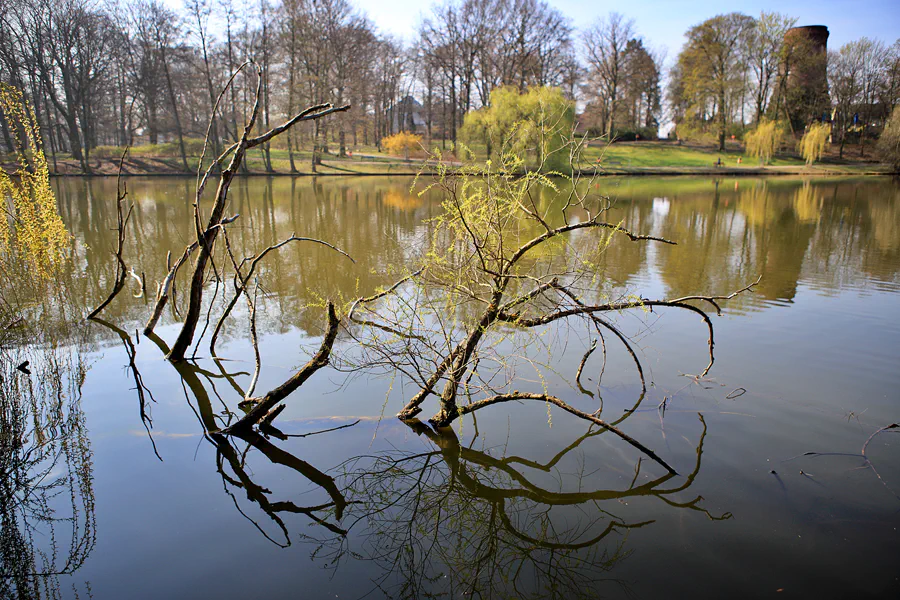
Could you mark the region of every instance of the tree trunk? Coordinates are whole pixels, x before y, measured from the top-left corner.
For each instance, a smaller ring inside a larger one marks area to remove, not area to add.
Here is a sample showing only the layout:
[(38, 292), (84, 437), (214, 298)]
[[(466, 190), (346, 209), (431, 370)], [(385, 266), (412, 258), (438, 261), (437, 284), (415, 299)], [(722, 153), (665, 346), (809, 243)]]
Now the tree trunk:
[[(290, 25), (290, 47), (289, 45), (290, 59), (288, 89), (288, 101), (287, 112), (289, 116), (293, 114), (294, 95), (296, 66), (296, 27), (292, 19)], [(289, 130), (286, 134), (287, 140), (287, 147), (291, 173), (296, 173), (297, 171), (294, 160), (292, 141), (293, 134)]]
[(719, 125), (718, 140), (719, 152), (725, 151), (726, 120), (725, 105), (725, 91), (724, 86), (720, 86), (718, 98), (718, 117)]
[(183, 131), (179, 114), (178, 107), (168, 65), (168, 61), (164, 49), (163, 50), (162, 61), (168, 90), (169, 98), (173, 111), (173, 115), (175, 122), (183, 168), (186, 172), (190, 170), (186, 159), (186, 152), (184, 142)]

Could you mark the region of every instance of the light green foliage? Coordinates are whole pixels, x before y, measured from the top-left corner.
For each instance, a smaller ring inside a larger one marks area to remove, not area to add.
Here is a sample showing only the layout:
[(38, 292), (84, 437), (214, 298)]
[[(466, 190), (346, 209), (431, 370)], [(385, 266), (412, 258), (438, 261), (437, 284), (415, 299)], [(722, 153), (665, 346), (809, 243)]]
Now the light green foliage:
[(800, 141), (800, 151), (801, 155), (806, 161), (806, 165), (811, 165), (815, 162), (820, 159), (823, 154), (829, 137), (831, 132), (831, 125), (817, 122), (810, 125)]
[(491, 94), (490, 106), (467, 114), (460, 135), (463, 140), (472, 143), (478, 142), (486, 144), (489, 156), (493, 149), (499, 149), (502, 154), (525, 156), (532, 153), (536, 166), (543, 170), (562, 170), (571, 162), (567, 150), (567, 142), (574, 126), (574, 102), (565, 98), (560, 89), (547, 87), (532, 88), (521, 94), (516, 88), (507, 86), (495, 89)]
[(757, 127), (752, 131), (745, 135), (745, 145), (747, 153), (751, 156), (759, 159), (761, 164), (768, 164), (774, 155), (781, 142), (783, 135), (783, 130), (777, 122), (771, 120), (763, 119)]
[[(431, 186), (444, 190), (443, 213), (434, 219), (435, 233), (432, 242), (430, 271), (433, 275), (446, 268), (445, 277), (454, 282), (451, 288), (482, 279), (486, 272), (496, 272), (510, 259), (509, 253), (517, 247), (517, 241), (530, 238), (540, 233), (538, 225), (525, 209), (545, 190), (558, 192), (557, 183), (541, 173), (528, 172), (520, 178), (514, 175), (524, 169), (524, 161), (511, 153), (504, 153), (499, 160), (463, 167), (454, 177), (442, 176)], [(472, 260), (470, 242), (481, 249), (480, 260)], [(535, 249), (534, 255), (539, 255), (541, 249)]]
[(896, 170), (900, 171), (900, 106), (896, 106), (893, 110), (891, 116), (886, 124), (878, 143), (878, 150), (882, 160), (889, 164)]

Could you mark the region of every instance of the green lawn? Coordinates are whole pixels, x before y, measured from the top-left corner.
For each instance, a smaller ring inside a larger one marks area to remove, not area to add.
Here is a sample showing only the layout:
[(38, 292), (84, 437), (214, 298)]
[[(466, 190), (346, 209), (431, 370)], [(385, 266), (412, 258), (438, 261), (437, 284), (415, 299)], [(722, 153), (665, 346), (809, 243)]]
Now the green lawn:
[[(620, 143), (607, 146), (601, 145), (592, 145), (585, 150), (585, 158), (591, 162), (595, 162), (600, 158), (600, 165), (607, 168), (705, 167), (714, 167), (720, 156), (725, 166), (730, 168), (743, 167), (759, 167), (759, 160), (744, 155), (742, 151), (736, 148), (721, 152), (711, 149), (678, 145), (666, 142), (667, 143)], [(770, 162), (770, 166), (803, 166), (804, 162), (796, 158), (777, 156)], [(742, 158), (742, 163), (738, 165), (738, 158)]]
[[(721, 153), (710, 147), (679, 145), (669, 142), (631, 142), (608, 145), (597, 143), (586, 148), (584, 155), (586, 165), (599, 165), (601, 172), (610, 174), (673, 173), (691, 172), (702, 174), (718, 171), (715, 164), (720, 157), (724, 168), (727, 172), (743, 171), (761, 173), (768, 171), (783, 173), (857, 174), (890, 172), (886, 166), (868, 163), (839, 162), (832, 158), (808, 168), (797, 156), (777, 155), (762, 172), (758, 160), (744, 155), (737, 143), (729, 143), (730, 147)], [(336, 153), (338, 146), (333, 143), (330, 147), (333, 153), (322, 155), (322, 163), (316, 171), (320, 174), (415, 174), (421, 167), (421, 159), (408, 161), (379, 152), (373, 146), (350, 148), (351, 156), (339, 158)], [(172, 173), (182, 171), (180, 159), (176, 156), (151, 156), (137, 150), (129, 159), (126, 171), (132, 173)], [(286, 149), (271, 149), (272, 168), (278, 173), (290, 173), (290, 163)], [(246, 156), (246, 163), (251, 173), (259, 174), (266, 173), (262, 150), (255, 149)], [(294, 151), (295, 166), (299, 174), (311, 174), (311, 152), (307, 149)], [(117, 159), (99, 160), (91, 158), (92, 168), (97, 173), (115, 174)], [(57, 156), (60, 161), (67, 158), (64, 172), (78, 173), (77, 165), (68, 157)], [(471, 148), (478, 160), (484, 160), (485, 149), (475, 146)], [(192, 171), (196, 169), (198, 155), (187, 159)], [(445, 153), (447, 159), (454, 160), (453, 154)]]

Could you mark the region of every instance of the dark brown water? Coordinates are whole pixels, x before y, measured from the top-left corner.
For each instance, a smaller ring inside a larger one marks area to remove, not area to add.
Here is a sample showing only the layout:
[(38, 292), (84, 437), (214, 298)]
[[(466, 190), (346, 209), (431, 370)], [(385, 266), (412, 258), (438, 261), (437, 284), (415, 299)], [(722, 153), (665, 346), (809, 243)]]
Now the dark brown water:
[[(676, 247), (613, 241), (598, 264), (608, 286), (652, 298), (730, 292), (763, 275), (756, 292), (729, 301), (716, 326), (716, 363), (707, 378), (693, 378), (706, 364), (706, 331), (696, 315), (662, 311), (620, 315), (617, 323), (636, 340), (651, 387), (632, 413), (640, 387), (627, 354), (612, 346), (601, 389), (605, 417), (664, 457), (680, 474), (672, 477), (620, 440), (546, 405), (498, 405), (454, 424), (452, 433), (410, 428), (392, 417), (414, 391), (400, 377), (353, 371), (351, 341), (340, 336), (334, 368), (320, 371), (289, 400), (277, 423), (288, 438), (222, 439), (203, 435), (210, 424), (221, 423), (241, 398), (230, 382), (245, 386), (254, 367), (245, 318), (233, 319), (218, 350), (229, 361), (213, 363), (201, 343), (195, 368), (176, 370), (162, 356), (177, 334), (176, 316), (168, 312), (154, 339), (136, 335), (151, 310), (133, 280), (103, 316), (120, 330), (89, 324), (81, 351), (85, 372), (80, 388), (65, 394), (65, 403), (78, 422), (56, 423), (60, 440), (77, 430), (83, 437), (41, 481), (77, 474), (47, 505), (77, 515), (50, 538), (41, 520), (24, 538), (39, 572), (62, 572), (39, 580), (62, 597), (127, 598), (293, 598), (428, 597), (459, 598), (900, 597), (900, 429), (874, 433), (900, 419), (900, 188), (888, 178), (732, 180), (636, 178), (598, 183), (616, 202), (609, 219), (639, 231), (679, 241)], [(271, 389), (306, 360), (322, 334), (322, 298), (345, 302), (395, 281), (397, 271), (427, 239), (439, 206), (435, 194), (411, 195), (409, 179), (251, 179), (237, 182), (230, 211), (242, 215), (229, 234), (241, 255), (293, 234), (326, 239), (354, 256), (356, 265), (319, 246), (298, 244), (281, 249), (260, 275), (261, 389)], [(78, 247), (70, 294), (85, 312), (104, 297), (114, 273), (114, 180), (56, 180), (61, 211)], [(178, 254), (191, 239), (192, 179), (129, 180), (135, 232), (125, 255), (153, 291), (165, 272), (166, 252)], [(572, 404), (590, 401), (571, 384), (588, 339), (574, 332), (549, 346), (557, 365), (543, 385)], [(131, 356), (145, 390), (143, 420)], [(8, 574), (23, 554), (5, 553), (2, 564)], [(588, 363), (585, 372), (594, 386), (598, 364)], [(62, 328), (57, 338), (80, 337)]]

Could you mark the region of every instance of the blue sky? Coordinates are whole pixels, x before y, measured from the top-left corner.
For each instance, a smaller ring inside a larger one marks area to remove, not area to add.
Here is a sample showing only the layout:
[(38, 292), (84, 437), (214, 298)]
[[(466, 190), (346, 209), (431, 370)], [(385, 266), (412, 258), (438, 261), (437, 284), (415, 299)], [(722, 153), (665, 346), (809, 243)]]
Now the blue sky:
[[(669, 62), (673, 61), (684, 42), (684, 32), (691, 26), (719, 13), (737, 11), (756, 16), (760, 11), (775, 11), (798, 17), (798, 25), (825, 25), (830, 29), (829, 48), (836, 49), (846, 42), (866, 36), (891, 44), (900, 36), (900, 0), (761, 0), (754, 2), (727, 2), (708, 0), (696, 0), (689, 2), (662, 0), (638, 0), (629, 3), (615, 2), (592, 2), (584, 0), (552, 0), (548, 2), (569, 17), (576, 28), (582, 28), (612, 11), (620, 12), (633, 19), (637, 30), (653, 48), (666, 47)], [(381, 31), (410, 40), (422, 15), (431, 3), (412, 0), (350, 0), (364, 10)]]

